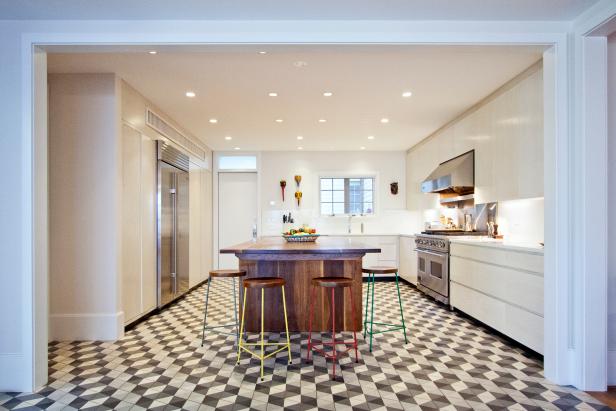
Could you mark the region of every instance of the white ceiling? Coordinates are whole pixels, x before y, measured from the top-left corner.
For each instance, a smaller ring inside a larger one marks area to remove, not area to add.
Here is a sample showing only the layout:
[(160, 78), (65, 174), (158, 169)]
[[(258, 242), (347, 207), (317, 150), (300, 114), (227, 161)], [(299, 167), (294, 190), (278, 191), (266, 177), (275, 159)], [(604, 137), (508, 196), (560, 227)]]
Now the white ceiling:
[[(159, 54), (151, 55), (144, 49), (126, 48), (125, 52), (85, 53), (50, 53), (48, 61), (49, 72), (115, 72), (214, 150), (228, 150), (238, 146), (243, 150), (296, 150), (299, 145), (305, 150), (359, 150), (362, 146), (369, 150), (404, 150), (417, 143), (541, 58), (542, 49), (538, 47), (492, 46), (315, 46), (208, 46), (185, 48), (169, 46), (156, 48)], [(189, 89), (198, 95), (192, 99), (184, 96)], [(412, 98), (401, 97), (403, 91), (412, 91)], [(218, 124), (210, 124), (209, 118), (217, 118)], [(268, 97), (269, 92), (277, 92), (279, 97)], [(381, 118), (389, 118), (389, 124), (380, 123)], [(330, 98), (322, 95), (327, 91), (334, 93)], [(296, 62), (306, 62), (305, 66), (297, 67)], [(296, 136), (305, 137), (300, 143)]]
[(291, 20), (326, 20), (330, 19), (349, 20), (536, 20), (571, 20), (598, 0), (389, 0), (385, 1), (365, 0), (312, 0), (308, 1), (270, 0), (261, 1), (249, 0), (234, 0), (228, 1), (210, 0), (20, 0), (0, 0), (0, 19), (116, 19), (121, 20), (134, 19), (138, 20), (159, 19), (209, 19), (228, 20), (232, 19)]

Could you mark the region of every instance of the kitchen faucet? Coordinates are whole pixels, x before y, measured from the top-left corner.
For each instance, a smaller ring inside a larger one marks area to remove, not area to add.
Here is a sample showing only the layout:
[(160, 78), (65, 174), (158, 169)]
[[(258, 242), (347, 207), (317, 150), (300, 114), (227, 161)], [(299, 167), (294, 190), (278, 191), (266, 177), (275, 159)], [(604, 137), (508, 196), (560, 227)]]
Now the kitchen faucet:
[(348, 217), (348, 225), (347, 230), (348, 234), (351, 234), (352, 230), (352, 218), (355, 217), (355, 214), (350, 214)]

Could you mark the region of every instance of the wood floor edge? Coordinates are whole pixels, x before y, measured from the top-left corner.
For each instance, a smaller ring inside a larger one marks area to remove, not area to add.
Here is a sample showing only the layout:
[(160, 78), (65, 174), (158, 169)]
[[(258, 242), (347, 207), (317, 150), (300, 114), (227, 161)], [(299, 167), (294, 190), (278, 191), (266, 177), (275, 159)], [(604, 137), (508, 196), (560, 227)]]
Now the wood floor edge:
[(616, 386), (608, 386), (607, 391), (603, 392), (586, 392), (594, 398), (600, 401), (609, 407), (616, 410)]

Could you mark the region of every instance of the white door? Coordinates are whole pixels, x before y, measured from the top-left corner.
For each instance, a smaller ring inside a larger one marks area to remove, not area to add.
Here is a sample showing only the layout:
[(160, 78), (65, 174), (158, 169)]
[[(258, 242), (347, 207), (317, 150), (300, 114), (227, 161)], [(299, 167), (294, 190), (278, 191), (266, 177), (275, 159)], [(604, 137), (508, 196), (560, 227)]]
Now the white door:
[[(219, 192), (218, 199), (218, 231), (219, 249), (238, 244), (252, 239), (252, 229), (257, 220), (257, 173), (229, 173), (218, 173), (218, 188)], [(238, 259), (234, 255), (226, 254), (219, 254), (218, 268), (238, 268)]]

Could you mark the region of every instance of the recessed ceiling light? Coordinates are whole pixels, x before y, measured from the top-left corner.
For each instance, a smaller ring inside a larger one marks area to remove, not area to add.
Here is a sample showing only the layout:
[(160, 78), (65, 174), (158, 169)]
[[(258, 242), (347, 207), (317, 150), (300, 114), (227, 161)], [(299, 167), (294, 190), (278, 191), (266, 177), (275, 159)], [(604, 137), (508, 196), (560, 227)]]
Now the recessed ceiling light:
[(267, 52), (265, 51), (258, 51), (258, 54), (263, 55), (267, 54)]
[(284, 122), (283, 121), (283, 119), (276, 119), (275, 122), (280, 123)]
[(192, 91), (188, 91), (185, 93), (186, 97), (193, 98), (196, 96), (196, 93)]
[(402, 97), (407, 98), (412, 96), (412, 92), (410, 91), (406, 91), (402, 93)]
[(296, 148), (299, 150), (303, 150), (303, 148), (304, 147), (300, 146)]
[(319, 119), (318, 122), (323, 123), (324, 123), (328, 120), (324, 119)]
[(297, 140), (303, 140), (303, 136), (297, 136)]
[(383, 118), (379, 121), (382, 123), (389, 123), (389, 119), (387, 118)]
[(325, 92), (324, 91), (323, 96), (328, 97), (330, 97), (334, 94), (331, 92)]
[(215, 124), (219, 121), (218, 120), (214, 118), (210, 118), (212, 119), (209, 119), (209, 122), (213, 124)]
[(370, 140), (374, 140), (375, 138), (375, 137), (371, 135), (371, 136), (366, 137)]
[(234, 147), (234, 150), (240, 150), (240, 147)]
[(155, 50), (150, 50), (149, 49), (148, 54), (155, 55), (157, 54), (157, 51)]
[(272, 97), (276, 97), (279, 95), (275, 92), (271, 92), (267, 94), (269, 95), (268, 96)]
[(225, 140), (230, 141), (228, 140), (232, 140), (232, 137), (230, 136), (225, 136), (225, 138), (224, 136)]
[(360, 149), (360, 150), (364, 150), (367, 148), (365, 146), (361, 146)]
[(308, 64), (307, 62), (303, 61), (297, 61), (293, 63), (294, 66), (300, 68), (306, 67)]

